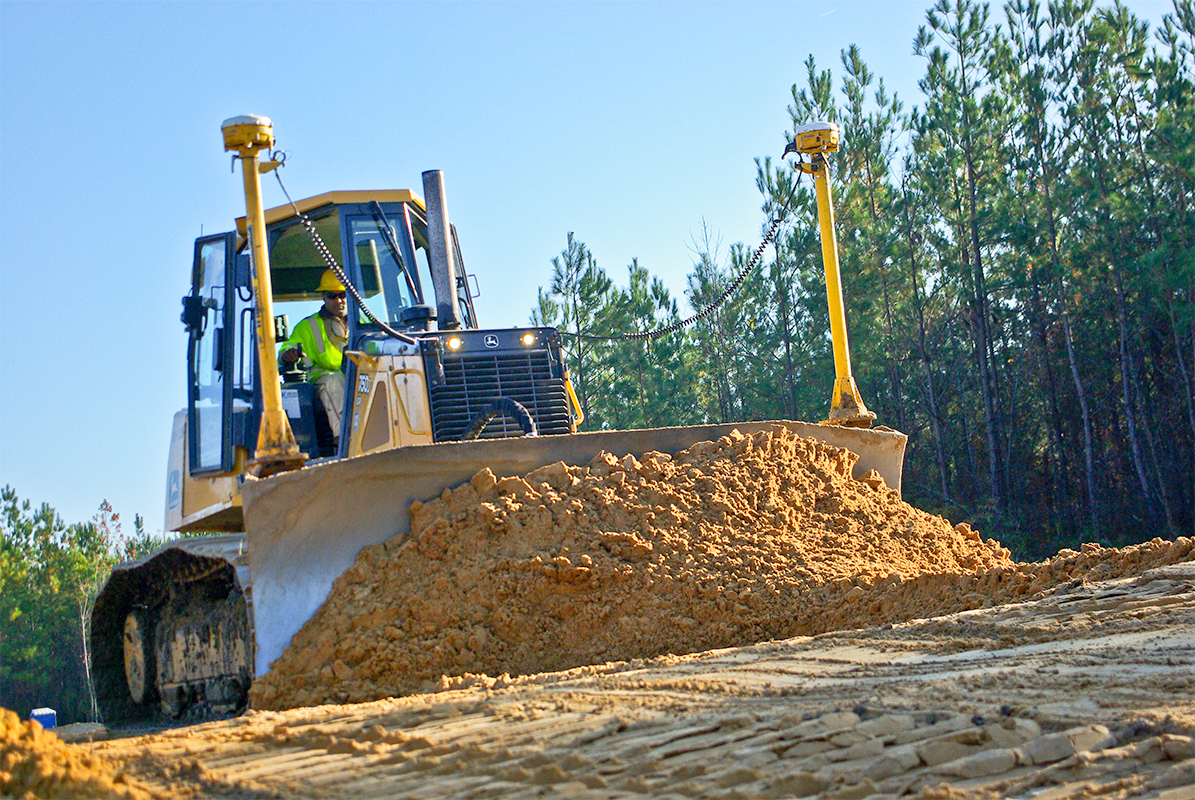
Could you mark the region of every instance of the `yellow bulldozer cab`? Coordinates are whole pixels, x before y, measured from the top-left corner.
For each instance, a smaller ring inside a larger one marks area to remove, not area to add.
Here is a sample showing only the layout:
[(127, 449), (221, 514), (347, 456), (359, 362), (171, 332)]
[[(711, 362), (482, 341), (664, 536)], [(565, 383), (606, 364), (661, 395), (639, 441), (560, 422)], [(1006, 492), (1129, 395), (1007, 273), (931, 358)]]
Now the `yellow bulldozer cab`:
[[(266, 210), (266, 221), (269, 229), (271, 273), (274, 302), (317, 301), (321, 298), (317, 289), (322, 273), (328, 266), (296, 214), (294, 206), (289, 204)], [(409, 190), (387, 190), (383, 191), (341, 191), (329, 192), (295, 202), (298, 210), (310, 217), (318, 234), (338, 264), (343, 264), (340, 207), (366, 205), (370, 203), (407, 204), (420, 216), (424, 209), (423, 201)], [(363, 238), (355, 243), (356, 261), (360, 268), (362, 280), (359, 288), (364, 297), (373, 298), (382, 288), (382, 259), (379, 255), (379, 243), (376, 238)], [(420, 251), (426, 252), (427, 243), (425, 227), (417, 215), (410, 231), (418, 260)], [(243, 247), (246, 231), (246, 217), (237, 218), (238, 247)], [(426, 255), (419, 260), (426, 266)]]

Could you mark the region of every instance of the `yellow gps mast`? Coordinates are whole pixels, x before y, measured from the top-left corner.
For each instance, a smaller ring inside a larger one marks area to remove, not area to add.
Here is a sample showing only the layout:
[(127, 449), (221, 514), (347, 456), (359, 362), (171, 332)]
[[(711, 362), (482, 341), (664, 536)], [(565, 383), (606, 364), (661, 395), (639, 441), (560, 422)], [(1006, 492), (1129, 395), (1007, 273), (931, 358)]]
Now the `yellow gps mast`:
[(247, 466), (250, 474), (260, 477), (301, 467), (307, 456), (299, 449), (282, 405), (281, 390), (276, 355), (277, 346), (273, 324), (271, 283), (268, 246), (259, 175), (277, 168), (280, 164), (275, 161), (258, 162), (258, 152), (273, 147), (274, 139), (270, 118), (251, 115), (242, 115), (225, 120), (222, 124), (225, 151), (236, 151), (241, 161), (247, 212), (246, 231), (249, 243), (254, 284), (256, 329), (263, 408), (255, 454)]
[(839, 267), (832, 200), (828, 176), (829, 163), (826, 155), (839, 150), (840, 132), (838, 125), (828, 122), (815, 122), (798, 128), (795, 132), (793, 142), (786, 146), (784, 155), (794, 152), (811, 157), (809, 162), (798, 162), (795, 167), (802, 172), (813, 175), (815, 185), (836, 374), (829, 417), (823, 424), (829, 424), (868, 428), (877, 415), (867, 409), (861, 398), (852, 374)]

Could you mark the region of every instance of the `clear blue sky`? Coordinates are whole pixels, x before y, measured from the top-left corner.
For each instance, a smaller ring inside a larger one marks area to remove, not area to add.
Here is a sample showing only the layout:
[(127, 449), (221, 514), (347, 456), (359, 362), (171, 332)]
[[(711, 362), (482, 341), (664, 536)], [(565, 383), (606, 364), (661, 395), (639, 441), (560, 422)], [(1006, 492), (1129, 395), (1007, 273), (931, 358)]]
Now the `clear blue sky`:
[[(0, 6), (0, 481), (35, 503), (48, 502), (69, 522), (88, 520), (106, 497), (129, 525), (139, 512), (152, 533), (162, 527), (165, 468), (172, 415), (185, 404), (185, 341), (178, 302), (187, 289), (194, 237), (228, 229), (244, 209), (240, 184), (221, 145), (220, 121), (247, 112), (272, 118), (279, 146), (291, 153), (283, 178), (295, 198), (335, 189), (412, 188), (421, 193), (421, 171), (444, 169), (450, 216), (459, 229), (466, 265), (480, 280), (479, 315), (484, 326), (524, 324), (569, 230), (589, 245), (602, 267), (621, 283), (634, 256), (680, 296), (692, 261), (689, 246), (705, 221), (724, 244), (757, 242), (762, 221), (752, 159), (782, 152), (792, 84), (803, 83), (807, 56), (839, 74), (839, 51), (857, 43), (867, 64), (910, 104), (922, 102), (915, 84), (925, 68), (910, 46), (930, 0), (786, 2), (285, 3), (267, 2), (42, 3), (1, 1)], [(1169, 0), (1134, 0), (1127, 5), (1154, 26), (1172, 9)], [(265, 182), (267, 206), (284, 202), (273, 180)]]

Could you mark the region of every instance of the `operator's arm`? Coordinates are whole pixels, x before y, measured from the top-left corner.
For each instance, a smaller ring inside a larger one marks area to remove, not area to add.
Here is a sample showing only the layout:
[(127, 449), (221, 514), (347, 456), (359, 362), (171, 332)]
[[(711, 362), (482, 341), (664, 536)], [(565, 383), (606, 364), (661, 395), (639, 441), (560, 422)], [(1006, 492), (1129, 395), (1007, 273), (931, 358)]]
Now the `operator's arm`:
[[(278, 353), (278, 359), (281, 365), (291, 365), (303, 360), (306, 348), (300, 330), (300, 326), (296, 326), (292, 331), (290, 336), (280, 347)], [(306, 366), (311, 366), (308, 359)]]

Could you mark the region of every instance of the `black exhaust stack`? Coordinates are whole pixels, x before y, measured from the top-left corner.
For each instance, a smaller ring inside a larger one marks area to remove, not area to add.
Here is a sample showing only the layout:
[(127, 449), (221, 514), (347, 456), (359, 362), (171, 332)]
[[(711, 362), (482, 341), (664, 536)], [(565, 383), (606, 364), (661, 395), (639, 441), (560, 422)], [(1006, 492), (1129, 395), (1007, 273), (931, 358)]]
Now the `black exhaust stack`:
[(446, 208), (442, 170), (430, 170), (422, 173), (428, 226), (429, 257), (437, 308), (438, 327), (442, 330), (461, 328), (461, 319), (457, 301), (457, 272), (451, 250), (451, 230)]

